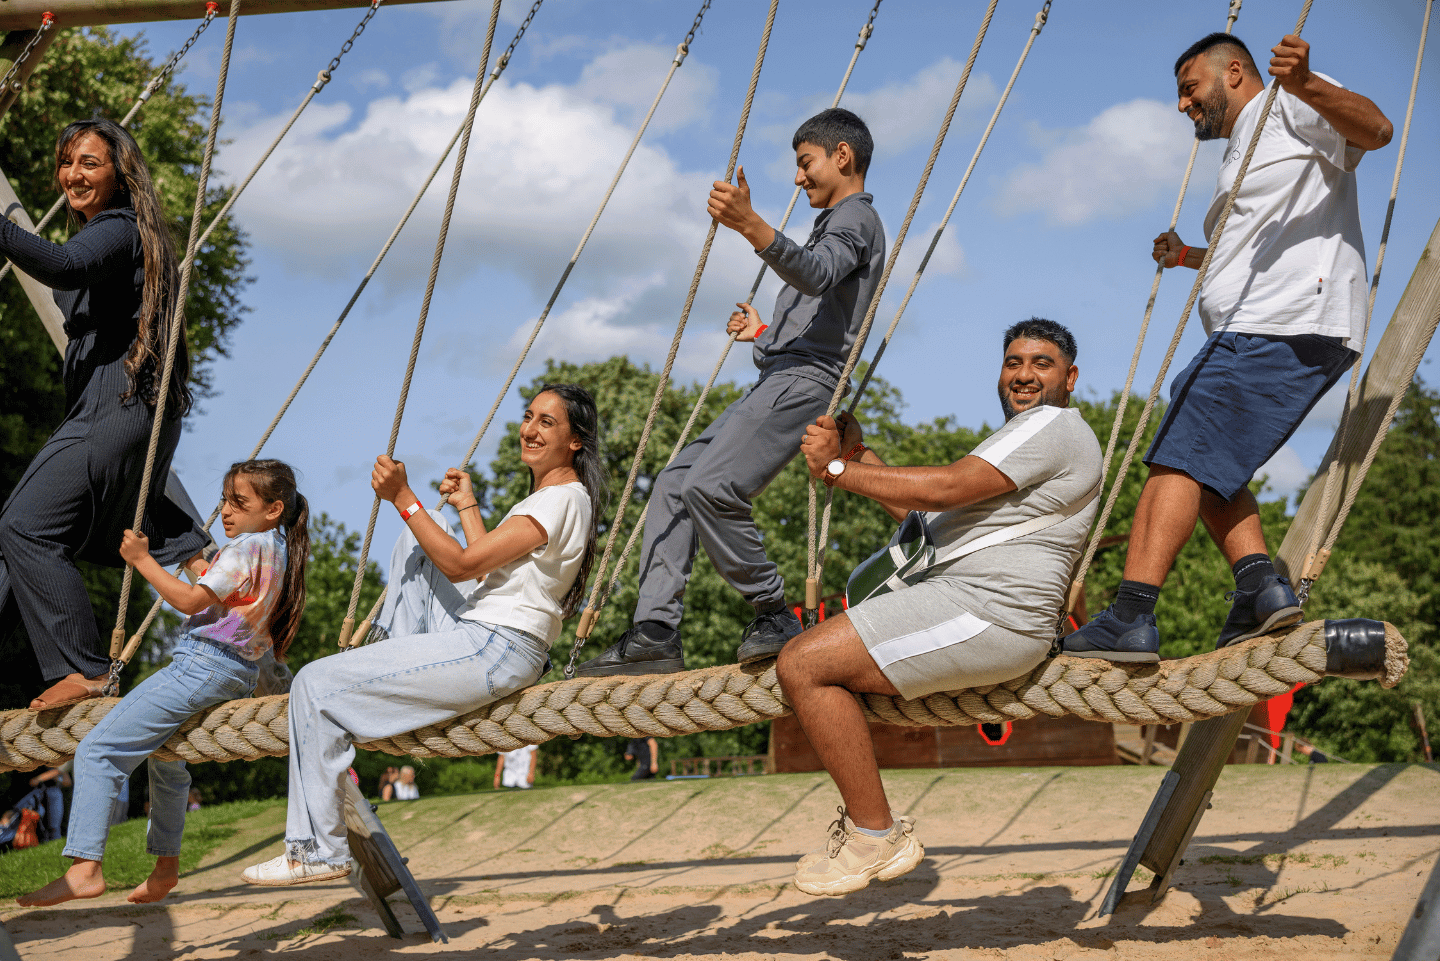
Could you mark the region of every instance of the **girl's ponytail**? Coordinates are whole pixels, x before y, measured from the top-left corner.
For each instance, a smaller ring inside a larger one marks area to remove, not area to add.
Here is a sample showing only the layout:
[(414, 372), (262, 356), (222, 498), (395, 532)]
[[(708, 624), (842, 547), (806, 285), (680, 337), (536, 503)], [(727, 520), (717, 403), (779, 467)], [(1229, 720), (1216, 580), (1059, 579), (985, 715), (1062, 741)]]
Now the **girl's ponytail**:
[(305, 497), (298, 492), (293, 468), (281, 461), (273, 459), (258, 459), (233, 464), (225, 476), (224, 485), (226, 499), (234, 497), (233, 479), (238, 474), (244, 474), (249, 480), (256, 495), (265, 503), (280, 501), (285, 507), (280, 522), (286, 533), (287, 561), (280, 592), (270, 617), (267, 629), (271, 637), (275, 660), (283, 661), (299, 626), (306, 602), (305, 576), (310, 549), (308, 528), (309, 510)]

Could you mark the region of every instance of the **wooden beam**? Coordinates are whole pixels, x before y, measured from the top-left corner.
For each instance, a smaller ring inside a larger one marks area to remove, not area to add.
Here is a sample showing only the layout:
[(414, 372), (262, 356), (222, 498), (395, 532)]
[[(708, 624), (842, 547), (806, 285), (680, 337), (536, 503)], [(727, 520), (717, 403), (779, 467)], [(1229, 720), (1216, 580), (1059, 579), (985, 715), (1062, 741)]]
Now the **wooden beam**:
[[(0, 31), (35, 29), (46, 11), (55, 13), (57, 27), (68, 27), (176, 20), (197, 20), (205, 15), (204, 0), (4, 0), (0, 5)], [(252, 15), (368, 7), (370, 0), (247, 0), (242, 4), (241, 15)], [(446, 0), (385, 0), (384, 6), (425, 2), (446, 2)], [(228, 11), (223, 4), (218, 15), (223, 17)]]
[[(64, 317), (54, 300), (52, 289), (17, 268), (13, 272), (60, 353), (64, 353), (68, 338), (63, 329)], [(6, 218), (31, 233), (35, 232), (34, 223), (19, 200), (4, 172), (0, 170), (0, 205)]]
[[(0, 117), (4, 116), (42, 59), (46, 51), (59, 32), (52, 27), (43, 33), (5, 89), (0, 91)], [(7, 74), (15, 62), (35, 38), (39, 31), (31, 29), (9, 31), (0, 47), (0, 76)]]

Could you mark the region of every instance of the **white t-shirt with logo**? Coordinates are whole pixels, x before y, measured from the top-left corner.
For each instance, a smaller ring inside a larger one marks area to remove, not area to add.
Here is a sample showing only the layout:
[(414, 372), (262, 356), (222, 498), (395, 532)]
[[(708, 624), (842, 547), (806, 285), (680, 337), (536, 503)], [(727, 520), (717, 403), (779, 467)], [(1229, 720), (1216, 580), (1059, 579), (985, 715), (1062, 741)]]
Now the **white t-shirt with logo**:
[[(1365, 151), (1352, 145), (1314, 109), (1281, 88), (1222, 235), (1217, 242), (1199, 300), (1200, 315), (1207, 334), (1223, 331), (1279, 336), (1310, 334), (1346, 338), (1350, 347), (1358, 348), (1362, 336), (1367, 296), (1367, 275), (1354, 172)], [(1232, 130), (1205, 223), (1206, 237), (1211, 236), (1255, 129), (1268, 93), (1262, 90), (1242, 109)]]
[(562, 623), (560, 604), (579, 573), (593, 520), (590, 500), (582, 483), (574, 482), (539, 489), (512, 507), (500, 523), (516, 516), (531, 516), (547, 533), (547, 541), (524, 556), (489, 573), (470, 593), (461, 618), (523, 630), (550, 644), (559, 637)]

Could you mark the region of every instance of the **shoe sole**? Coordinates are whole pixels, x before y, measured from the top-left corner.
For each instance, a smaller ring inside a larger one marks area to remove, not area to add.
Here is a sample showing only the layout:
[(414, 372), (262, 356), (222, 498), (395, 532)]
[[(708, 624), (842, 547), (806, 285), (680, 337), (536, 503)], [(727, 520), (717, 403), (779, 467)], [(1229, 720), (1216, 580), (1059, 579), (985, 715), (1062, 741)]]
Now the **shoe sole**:
[(628, 676), (679, 673), (685, 670), (684, 659), (664, 659), (624, 664), (588, 670), (577, 668), (576, 677)]
[(759, 661), (777, 657), (779, 653), (783, 650), (784, 645), (775, 646), (773, 650), (767, 650), (757, 653), (753, 652), (742, 656), (738, 656), (737, 663), (741, 665), (748, 665)]
[(924, 846), (912, 836), (874, 871), (856, 875), (850, 875), (828, 882), (809, 882), (795, 881), (796, 887), (803, 892), (815, 896), (836, 896), (855, 892), (868, 886), (872, 879), (891, 880), (913, 871), (924, 857)]
[(344, 869), (321, 874), (308, 875), (303, 877), (280, 879), (268, 879), (258, 880), (242, 877), (247, 883), (258, 886), (291, 886), (308, 883), (347, 878), (351, 873), (351, 869)]
[(1157, 663), (1161, 660), (1157, 652), (1117, 652), (1095, 651), (1070, 651), (1066, 650), (1061, 652), (1066, 656), (1079, 658), (1100, 659), (1116, 662), (1133, 663)]
[(1301, 608), (1292, 606), (1280, 610), (1271, 615), (1261, 626), (1250, 632), (1242, 634), (1221, 644), (1217, 643), (1217, 650), (1251, 639), (1271, 633), (1282, 628), (1292, 626), (1301, 622), (1304, 616)]

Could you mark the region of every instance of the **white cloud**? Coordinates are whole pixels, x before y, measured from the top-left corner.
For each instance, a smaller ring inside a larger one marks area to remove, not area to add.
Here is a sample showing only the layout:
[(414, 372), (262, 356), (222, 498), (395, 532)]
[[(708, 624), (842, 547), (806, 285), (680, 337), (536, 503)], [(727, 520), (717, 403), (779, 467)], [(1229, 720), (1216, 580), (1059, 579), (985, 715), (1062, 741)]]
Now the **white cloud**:
[(1183, 172), (1193, 135), (1192, 127), (1172, 106), (1148, 99), (1139, 99), (1107, 108), (1083, 127), (1060, 131), (1032, 130), (1032, 143), (1044, 151), (1043, 160), (1018, 167), (1005, 178), (996, 203), (1002, 213), (1043, 212), (1052, 224), (1079, 225), (1098, 219), (1123, 217), (1150, 208), (1165, 191), (1173, 191)]
[[(631, 43), (605, 51), (593, 59), (582, 70), (577, 87), (597, 102), (612, 105), (627, 126), (637, 127), (652, 103), (661, 83), (674, 59), (674, 49), (652, 44)], [(661, 133), (708, 120), (718, 78), (717, 69), (688, 57), (686, 61), (674, 74), (649, 129)]]
[(1261, 467), (1256, 476), (1265, 478), (1265, 490), (1276, 496), (1283, 496), (1293, 501), (1296, 492), (1308, 483), (1313, 472), (1311, 468), (1307, 467), (1294, 449), (1288, 444), (1280, 449), (1266, 464)]
[(351, 83), (355, 88), (365, 91), (376, 91), (385, 89), (391, 85), (391, 78), (385, 71), (372, 68), (363, 71), (353, 77)]
[[(921, 144), (929, 145), (933, 142), (963, 69), (963, 63), (947, 57), (920, 69), (910, 80), (888, 83), (869, 92), (847, 93), (841, 104), (866, 120), (876, 145), (876, 155), (880, 157), (895, 155)], [(998, 99), (998, 89), (989, 74), (972, 71), (949, 133), (949, 137), (971, 128), (979, 118), (987, 119)]]

